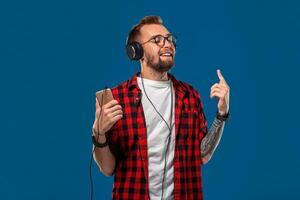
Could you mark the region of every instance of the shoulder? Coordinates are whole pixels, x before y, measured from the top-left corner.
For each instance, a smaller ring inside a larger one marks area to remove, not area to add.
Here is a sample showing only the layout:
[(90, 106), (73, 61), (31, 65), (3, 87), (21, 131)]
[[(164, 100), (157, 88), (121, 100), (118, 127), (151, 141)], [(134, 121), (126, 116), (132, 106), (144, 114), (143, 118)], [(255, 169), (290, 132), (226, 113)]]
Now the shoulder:
[(129, 80), (128, 80), (126, 81), (125, 81), (117, 85), (115, 85), (112, 89), (111, 87), (111, 91), (115, 100), (117, 100), (119, 102), (123, 102), (125, 97), (129, 95), (128, 84)]
[(125, 81), (124, 81), (121, 83), (115, 86), (110, 90), (115, 91), (119, 91), (123, 90), (126, 91), (127, 89), (127, 91), (136, 87), (137, 87), (138, 83), (137, 85), (137, 77), (139, 74), (139, 72), (135, 74), (131, 77)]
[(122, 100), (123, 98), (132, 96), (135, 92), (136, 94), (137, 82), (137, 75), (135, 75), (133, 76), (127, 80), (117, 85), (112, 88), (111, 89), (112, 93), (115, 98), (115, 99), (119, 99)]
[(122, 91), (128, 88), (128, 86), (129, 80), (127, 80), (123, 82), (114, 86), (115, 87), (111, 88), (112, 92), (115, 93), (119, 91)]
[(186, 94), (187, 95), (190, 97), (196, 98), (196, 99), (200, 100), (200, 93), (190, 84), (186, 82), (180, 80), (176, 80), (178, 85), (178, 87), (180, 87)]

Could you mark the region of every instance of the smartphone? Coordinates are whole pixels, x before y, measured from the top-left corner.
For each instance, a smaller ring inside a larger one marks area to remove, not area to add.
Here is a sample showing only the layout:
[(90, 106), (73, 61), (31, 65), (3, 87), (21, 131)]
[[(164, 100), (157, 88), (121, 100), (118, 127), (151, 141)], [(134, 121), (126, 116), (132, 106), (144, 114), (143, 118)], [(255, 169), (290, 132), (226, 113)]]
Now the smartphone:
[(96, 97), (98, 101), (100, 107), (101, 107), (109, 102), (114, 99), (111, 91), (110, 88), (106, 88), (108, 89), (104, 89), (100, 91), (97, 91), (96, 93)]

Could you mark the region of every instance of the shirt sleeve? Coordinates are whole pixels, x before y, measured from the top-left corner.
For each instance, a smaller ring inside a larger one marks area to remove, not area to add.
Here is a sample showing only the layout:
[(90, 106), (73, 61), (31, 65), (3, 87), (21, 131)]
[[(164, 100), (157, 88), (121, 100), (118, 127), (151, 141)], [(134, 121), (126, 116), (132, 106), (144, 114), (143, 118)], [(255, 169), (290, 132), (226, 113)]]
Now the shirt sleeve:
[(198, 113), (199, 119), (198, 117), (199, 121), (199, 139), (202, 140), (206, 135), (208, 131), (207, 126), (207, 121), (205, 115), (203, 106), (200, 95), (196, 90), (192, 90), (194, 91), (194, 95), (196, 99), (197, 105), (196, 104)]
[(108, 145), (111, 152), (114, 155), (116, 163), (115, 168), (116, 169), (119, 163), (120, 159), (120, 151), (119, 146), (120, 148), (120, 143), (118, 135), (118, 131), (117, 126), (114, 125), (106, 134), (106, 137), (108, 141)]

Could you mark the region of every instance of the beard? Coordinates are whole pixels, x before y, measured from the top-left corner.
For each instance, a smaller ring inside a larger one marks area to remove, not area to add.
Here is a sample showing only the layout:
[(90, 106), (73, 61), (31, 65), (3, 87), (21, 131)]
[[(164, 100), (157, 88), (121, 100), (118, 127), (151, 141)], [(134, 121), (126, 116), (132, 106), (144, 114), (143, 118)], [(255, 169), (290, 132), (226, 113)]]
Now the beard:
[(146, 59), (147, 58), (146, 62), (148, 66), (149, 66), (153, 69), (159, 72), (166, 72), (170, 70), (175, 64), (174, 58), (175, 58), (173, 55), (172, 59), (162, 60), (159, 55), (159, 60), (157, 61), (155, 61), (155, 56), (151, 56), (145, 55)]

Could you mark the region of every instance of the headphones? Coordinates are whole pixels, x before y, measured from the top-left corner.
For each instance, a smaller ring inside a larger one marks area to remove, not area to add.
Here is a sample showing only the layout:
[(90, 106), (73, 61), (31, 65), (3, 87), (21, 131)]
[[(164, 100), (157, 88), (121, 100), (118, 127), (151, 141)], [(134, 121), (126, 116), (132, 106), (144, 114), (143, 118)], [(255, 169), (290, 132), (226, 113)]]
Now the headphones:
[(141, 44), (135, 41), (130, 43), (126, 42), (126, 53), (129, 59), (132, 60), (140, 60), (143, 56), (144, 52)]
[(130, 31), (126, 40), (126, 44), (125, 48), (126, 52), (127, 55), (130, 60), (140, 60), (143, 56), (144, 53), (142, 45), (138, 42), (137, 41), (129, 42), (131, 39), (133, 34), (136, 30), (136, 26), (134, 26)]
[[(135, 32), (137, 31), (137, 25), (133, 26), (131, 30), (130, 30), (126, 40), (126, 44), (125, 48), (127, 57), (131, 60), (139, 60), (143, 57), (144, 53), (142, 45), (140, 43), (136, 41), (132, 41), (132, 37)], [(174, 46), (176, 50), (176, 41), (174, 45)]]

